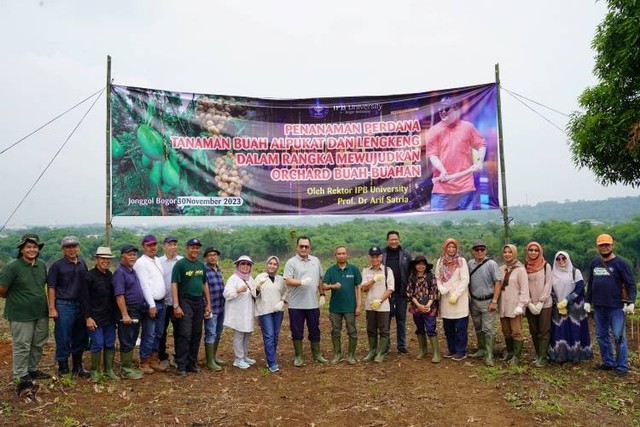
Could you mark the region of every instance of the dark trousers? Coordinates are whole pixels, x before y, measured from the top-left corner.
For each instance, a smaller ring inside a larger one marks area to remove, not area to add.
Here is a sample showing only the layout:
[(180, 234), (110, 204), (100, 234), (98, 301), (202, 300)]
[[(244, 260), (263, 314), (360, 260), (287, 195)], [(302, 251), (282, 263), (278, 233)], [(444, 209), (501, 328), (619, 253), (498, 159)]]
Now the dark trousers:
[(200, 342), (202, 336), (203, 318), (203, 308), (201, 302), (201, 298), (194, 299), (187, 297), (180, 297), (180, 305), (184, 314), (182, 318), (176, 320), (177, 332), (173, 335), (176, 340), (176, 362), (178, 371), (184, 371), (189, 367), (195, 367), (199, 350)]
[[(407, 300), (405, 296), (393, 293), (389, 299), (390, 305), (390, 318), (389, 323), (391, 326), (391, 318), (395, 318), (396, 326), (397, 350), (406, 349), (406, 324), (407, 304)], [(388, 330), (391, 330), (390, 325)]]
[[(127, 353), (133, 350), (140, 332), (140, 323), (125, 324), (120, 320), (117, 327), (118, 331), (118, 337), (120, 344), (120, 352)], [(141, 307), (127, 306), (127, 312), (132, 319), (140, 319), (143, 306)]]
[(527, 309), (526, 315), (528, 322), (530, 334), (533, 340), (538, 340), (542, 339), (549, 340), (550, 338), (551, 321), (552, 309), (551, 307), (547, 308), (543, 308), (539, 315), (534, 315)]
[(174, 338), (174, 354), (175, 356), (176, 340), (175, 336), (177, 328), (175, 319), (173, 317), (173, 305), (165, 305), (165, 315), (163, 325), (163, 331), (160, 339), (159, 348), (159, 354), (158, 359), (161, 361), (168, 360), (169, 356), (166, 346), (167, 337), (169, 322), (171, 322), (173, 326)]
[(304, 337), (304, 325), (306, 321), (308, 332), (308, 337), (310, 342), (320, 342), (320, 331), (319, 326), (320, 312), (319, 308), (311, 309), (288, 309), (289, 314), (291, 334), (293, 340), (302, 340)]

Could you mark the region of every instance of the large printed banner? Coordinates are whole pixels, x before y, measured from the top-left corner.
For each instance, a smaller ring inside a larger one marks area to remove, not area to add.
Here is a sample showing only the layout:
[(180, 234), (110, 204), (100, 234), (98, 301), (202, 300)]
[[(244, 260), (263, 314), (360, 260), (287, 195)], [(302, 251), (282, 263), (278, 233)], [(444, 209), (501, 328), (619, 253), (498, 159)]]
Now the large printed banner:
[(279, 100), (182, 93), (112, 85), (112, 214), (122, 216), (175, 216), (182, 215), (215, 216), (227, 215), (382, 214), (498, 208), (497, 115), (496, 84), (487, 84), (470, 87), (403, 95), (383, 96)]

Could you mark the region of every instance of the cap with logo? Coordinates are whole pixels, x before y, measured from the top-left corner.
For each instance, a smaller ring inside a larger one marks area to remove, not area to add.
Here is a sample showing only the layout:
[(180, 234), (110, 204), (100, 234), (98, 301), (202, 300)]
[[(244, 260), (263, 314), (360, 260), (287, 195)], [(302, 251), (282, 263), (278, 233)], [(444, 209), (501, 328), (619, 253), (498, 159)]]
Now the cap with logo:
[(369, 253), (370, 256), (379, 255), (383, 254), (381, 248), (377, 246), (374, 246), (370, 248), (368, 253)]
[(202, 246), (202, 244), (198, 238), (192, 238), (187, 241), (186, 246)]
[(598, 246), (601, 245), (609, 244), (609, 245), (613, 244), (613, 239), (611, 235), (607, 234), (601, 234), (597, 236), (596, 242)]
[(141, 243), (142, 245), (146, 245), (150, 244), (157, 243), (157, 239), (156, 236), (150, 234), (145, 236), (144, 236)]

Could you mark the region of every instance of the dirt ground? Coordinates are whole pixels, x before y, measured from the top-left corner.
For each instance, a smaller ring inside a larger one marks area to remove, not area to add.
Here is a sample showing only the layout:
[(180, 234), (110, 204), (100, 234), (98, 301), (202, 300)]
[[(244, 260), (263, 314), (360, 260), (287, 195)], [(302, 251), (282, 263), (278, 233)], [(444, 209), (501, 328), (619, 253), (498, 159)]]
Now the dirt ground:
[[(415, 360), (418, 349), (412, 324), (409, 320), (408, 340), (409, 356), (391, 351), (382, 364), (361, 362), (353, 366), (343, 362), (337, 365), (312, 363), (308, 342), (304, 342), (306, 366), (296, 369), (292, 364), (293, 354), (286, 315), (278, 351), (281, 372), (270, 374), (266, 369), (259, 327), (253, 334), (249, 352), (259, 362), (248, 370), (240, 370), (227, 364), (221, 373), (206, 371), (179, 379), (173, 371), (148, 375), (138, 381), (127, 380), (95, 384), (83, 379), (56, 379), (43, 381), (35, 399), (29, 402), (19, 398), (11, 381), (11, 345), (7, 322), (0, 319), (0, 425), (113, 426), (179, 425), (196, 426), (234, 425), (257, 426), (357, 426), (563, 425), (640, 425), (640, 409), (637, 335), (630, 342), (632, 371), (626, 379), (619, 379), (592, 369), (599, 359), (577, 365), (553, 366), (537, 370), (528, 363), (514, 368), (499, 363), (493, 368), (486, 368), (481, 361), (468, 359), (458, 362), (446, 359), (440, 364), (430, 364), (430, 356), (424, 360)], [(54, 341), (50, 336), (40, 367), (51, 374), (55, 374)], [(323, 353), (328, 359), (332, 356), (328, 316), (323, 312), (321, 327)], [(226, 330), (218, 353), (225, 361), (232, 361), (230, 333)], [(358, 359), (368, 352), (363, 319), (359, 318)], [(531, 342), (526, 342), (526, 361), (533, 360)], [(473, 333), (470, 333), (470, 348), (474, 343)], [(503, 349), (500, 341), (495, 349)], [(85, 367), (89, 358), (85, 352)]]

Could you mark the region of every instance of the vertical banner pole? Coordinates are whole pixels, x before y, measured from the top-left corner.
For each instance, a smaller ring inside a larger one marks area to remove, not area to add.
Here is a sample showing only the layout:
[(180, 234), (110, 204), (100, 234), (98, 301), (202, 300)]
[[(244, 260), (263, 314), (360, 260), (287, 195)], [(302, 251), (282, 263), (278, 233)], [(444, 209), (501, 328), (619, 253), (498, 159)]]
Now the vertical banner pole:
[(502, 116), (501, 111), (500, 82), (499, 64), (495, 64), (495, 76), (497, 88), (497, 108), (498, 120), (497, 124), (498, 126), (498, 145), (500, 161), (501, 184), (502, 196), (502, 205), (501, 209), (503, 217), (504, 231), (504, 243), (506, 244), (510, 242), (510, 229), (509, 225), (511, 220), (508, 213), (507, 189), (506, 182), (506, 173), (503, 143)]
[(105, 245), (109, 247), (111, 246), (111, 58), (108, 54), (107, 59), (106, 95), (106, 189), (105, 193), (106, 197), (105, 210)]

